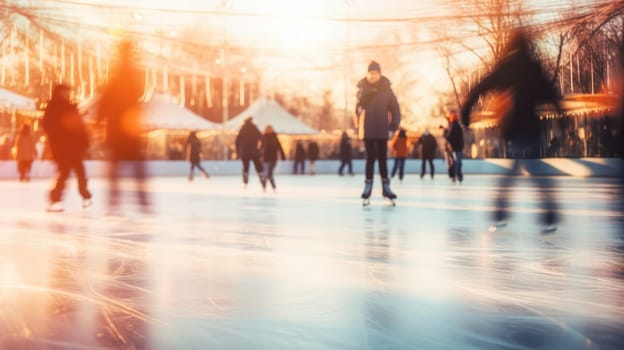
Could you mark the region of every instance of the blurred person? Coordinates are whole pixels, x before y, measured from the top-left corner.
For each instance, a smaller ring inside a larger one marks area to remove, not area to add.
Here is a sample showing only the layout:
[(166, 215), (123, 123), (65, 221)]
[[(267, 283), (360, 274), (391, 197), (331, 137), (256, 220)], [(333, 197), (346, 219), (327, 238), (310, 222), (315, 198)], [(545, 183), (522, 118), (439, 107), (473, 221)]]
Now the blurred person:
[(301, 140), (297, 140), (295, 148), (293, 174), (297, 175), (299, 170), (301, 174), (305, 174), (305, 165), (306, 153), (303, 144)]
[(366, 152), (366, 163), (365, 186), (361, 196), (364, 205), (368, 205), (372, 191), (375, 160), (378, 162), (379, 172), (382, 182), (382, 193), (384, 197), (393, 201), (397, 196), (391, 191), (387, 168), (388, 138), (399, 126), (401, 118), (399, 105), (395, 95), (391, 88), (391, 83), (389, 79), (381, 74), (381, 68), (379, 62), (371, 61), (368, 66), (366, 77), (362, 78), (358, 83), (355, 123), (358, 128), (359, 137), (364, 140)]
[(83, 199), (83, 208), (92, 205), (92, 196), (87, 187), (87, 178), (83, 161), (89, 146), (89, 139), (87, 129), (80, 115), (76, 105), (71, 103), (70, 98), (71, 89), (68, 85), (56, 85), (53, 90), (51, 98), (45, 110), (42, 120), (42, 126), (47, 135), (47, 140), (53, 159), (57, 166), (58, 175), (54, 186), (49, 194), (50, 204), (47, 211), (57, 212), (63, 210), (61, 202), (66, 180), (73, 169), (77, 177), (79, 192)]
[(189, 181), (193, 181), (195, 168), (199, 169), (199, 171), (203, 174), (206, 179), (210, 177), (207, 171), (202, 167), (200, 163), (201, 153), (201, 142), (197, 136), (197, 131), (191, 131), (184, 146), (184, 154), (187, 155), (190, 162), (190, 172), (188, 177)]
[[(471, 90), (462, 108), (461, 114), (464, 125), (468, 126), (470, 122), (470, 113), (473, 106), (481, 95), (493, 90), (506, 91), (512, 96), (512, 106), (502, 118), (500, 127), (503, 138), (506, 143), (510, 143), (514, 153), (525, 158), (538, 158), (540, 151), (540, 123), (536, 108), (538, 104), (548, 102), (553, 103), (558, 113), (563, 114), (556, 89), (550, 80), (546, 76), (540, 62), (536, 59), (531, 51), (529, 38), (520, 28), (512, 33), (505, 49), (503, 57), (489, 74)], [(555, 224), (559, 221), (553, 193), (554, 187), (552, 181), (547, 177), (534, 178), (540, 188), (543, 210), (542, 222), (545, 226), (543, 232), (551, 232), (556, 230)], [(496, 224), (492, 225), (491, 230), (495, 230), (506, 225), (505, 221), (508, 217), (508, 193), (513, 182), (513, 175), (518, 173), (522, 163), (515, 158), (512, 170), (500, 181), (500, 190), (496, 204), (497, 209), (494, 214)]]
[(417, 142), (420, 147), (420, 154), (422, 163), (421, 168), (420, 179), (424, 178), (426, 171), (426, 166), (429, 162), (431, 180), (434, 178), (435, 170), (433, 160), (435, 157), (435, 153), (438, 146), (437, 142), (435, 138), (429, 131), (430, 130), (425, 130)]
[(404, 175), (405, 162), (408, 155), (408, 141), (405, 129), (400, 128), (395, 134), (390, 144), (391, 144), (392, 153), (394, 158), (394, 164), (393, 169), (391, 173), (391, 178), (395, 178), (394, 177), (398, 171), (399, 176), (399, 180), (402, 182)]
[(316, 162), (319, 158), (320, 151), (318, 143), (314, 141), (310, 141), (308, 145), (308, 149), (307, 153), (308, 159), (310, 163), (310, 173), (311, 175), (315, 175), (315, 164)]
[(450, 160), (449, 159), (450, 164), (449, 175), (453, 182), (459, 181), (460, 183), (463, 182), (462, 162), (463, 160), (464, 136), (462, 127), (459, 122), (456, 113), (452, 112), (449, 117), (449, 126), (445, 134)]
[(276, 132), (273, 129), (271, 125), (267, 125), (264, 130), (264, 139), (263, 156), (264, 166), (266, 170), (266, 177), (268, 181), (269, 181), (274, 191), (276, 188), (276, 184), (274, 178), (274, 170), (276, 166), (278, 159), (278, 155), (284, 161), (286, 157)]
[(48, 153), (48, 151), (46, 145), (46, 137), (43, 135), (38, 138), (38, 139), (35, 146), (36, 148), (37, 155), (37, 159), (40, 160), (47, 159), (44, 155), (44, 153)]
[(342, 133), (339, 148), (339, 155), (341, 162), (338, 173), (341, 176), (345, 175), (343, 173), (345, 166), (347, 166), (349, 175), (353, 175), (352, 159), (353, 155), (352, 154), (352, 150), (351, 141), (346, 131)]
[(31, 126), (28, 124), (24, 124), (16, 140), (16, 156), (17, 166), (20, 178), (20, 182), (26, 182), (30, 181), (30, 174), (33, 161), (37, 158), (37, 151), (34, 139), (33, 138)]
[(144, 162), (145, 158), (144, 152), (145, 148), (140, 118), (142, 114), (140, 101), (144, 92), (144, 79), (135, 61), (133, 46), (130, 41), (124, 40), (118, 45), (118, 60), (112, 70), (110, 79), (102, 94), (98, 107), (97, 114), (98, 122), (106, 124), (106, 145), (110, 154), (110, 168), (109, 181), (110, 185), (109, 198), (109, 208), (112, 213), (116, 213), (120, 203), (119, 179), (121, 168), (128, 166), (133, 170), (133, 175), (136, 181), (136, 192), (141, 208), (144, 212), (149, 212), (149, 202), (146, 187), (147, 174)]
[(11, 158), (11, 151), (12, 145), (10, 136), (7, 134), (5, 134), (0, 137), (0, 160), (10, 160)]
[(266, 189), (266, 180), (261, 159), (261, 151), (263, 147), (263, 138), (262, 134), (252, 120), (252, 116), (248, 116), (245, 120), (236, 138), (235, 142), (237, 153), (243, 164), (243, 182), (246, 188), (249, 180), (249, 174), (250, 162), (253, 162), (255, 168), (260, 180), (263, 189)]

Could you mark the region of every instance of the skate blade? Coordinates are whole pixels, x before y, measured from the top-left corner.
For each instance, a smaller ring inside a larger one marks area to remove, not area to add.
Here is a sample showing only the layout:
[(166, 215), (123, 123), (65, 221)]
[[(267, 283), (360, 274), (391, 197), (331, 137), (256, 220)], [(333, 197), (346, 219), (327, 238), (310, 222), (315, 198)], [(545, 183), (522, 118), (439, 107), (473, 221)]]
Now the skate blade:
[(492, 233), (500, 231), (507, 226), (507, 223), (505, 222), (498, 222), (500, 223), (492, 224), (488, 229), (488, 231)]
[(390, 206), (395, 207), (396, 205), (396, 201), (393, 199), (389, 198), (385, 198), (386, 203)]
[(541, 234), (551, 234), (556, 232), (557, 231), (557, 227), (553, 225), (545, 227), (541, 230)]

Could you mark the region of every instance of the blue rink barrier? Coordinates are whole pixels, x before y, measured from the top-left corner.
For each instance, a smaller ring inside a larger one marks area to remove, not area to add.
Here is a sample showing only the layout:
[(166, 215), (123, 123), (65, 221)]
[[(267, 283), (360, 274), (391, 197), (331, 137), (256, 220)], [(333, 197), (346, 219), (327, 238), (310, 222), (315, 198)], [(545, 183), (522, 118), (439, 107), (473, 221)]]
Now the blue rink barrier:
[[(518, 175), (551, 176), (596, 177), (609, 177), (622, 176), (624, 167), (624, 160), (617, 158), (548, 158), (524, 160)], [(513, 160), (509, 159), (465, 159), (463, 163), (463, 172), (467, 175), (475, 174), (492, 175), (499, 175), (507, 173), (511, 169)], [(187, 176), (190, 164), (185, 161), (146, 161), (150, 176)], [(211, 161), (207, 160), (202, 162), (203, 167), (213, 176), (240, 175), (242, 167), (240, 161)], [(54, 163), (50, 161), (35, 161), (32, 167), (31, 178), (50, 178), (54, 176), (56, 169)], [(92, 178), (105, 177), (108, 172), (107, 161), (86, 161), (87, 175)], [(16, 161), (0, 161), (0, 179), (13, 179), (18, 177)], [(336, 160), (322, 160), (316, 162), (316, 174), (336, 174), (340, 163)], [(420, 174), (421, 161), (417, 159), (407, 159), (405, 170), (406, 174)], [(275, 174), (292, 174), (293, 161), (279, 161), (275, 170)], [(444, 176), (447, 172), (446, 163), (442, 158), (434, 160), (436, 174)], [(364, 160), (359, 159), (353, 161), (353, 169), (356, 174), (364, 174)], [(394, 160), (388, 159), (388, 166), (391, 172)], [(310, 163), (306, 162), (306, 173), (310, 172)], [(128, 169), (124, 169), (121, 175), (129, 175)]]

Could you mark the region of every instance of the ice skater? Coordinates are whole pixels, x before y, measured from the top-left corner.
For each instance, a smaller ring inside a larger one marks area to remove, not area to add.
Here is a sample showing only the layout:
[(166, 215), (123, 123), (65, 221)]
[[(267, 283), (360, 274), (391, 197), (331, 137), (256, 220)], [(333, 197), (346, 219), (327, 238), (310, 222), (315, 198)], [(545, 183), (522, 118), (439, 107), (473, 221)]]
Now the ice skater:
[(449, 149), (449, 175), (454, 183), (457, 181), (463, 182), (462, 162), (463, 158), (464, 139), (463, 130), (458, 120), (456, 112), (452, 112), (449, 117), (449, 127), (445, 134), (445, 138), (447, 142), (447, 146)]
[(264, 139), (263, 156), (264, 166), (266, 173), (266, 177), (269, 182), (274, 190), (276, 190), (276, 185), (274, 177), (274, 170), (276, 166), (279, 156), (282, 160), (286, 160), (285, 154), (276, 132), (275, 133), (271, 125), (267, 125), (264, 130)]
[[(528, 158), (538, 158), (540, 149), (540, 123), (536, 108), (539, 103), (549, 102), (554, 105), (558, 113), (562, 114), (558, 94), (552, 82), (546, 77), (541, 64), (531, 52), (529, 38), (520, 28), (513, 32), (505, 49), (503, 57), (489, 74), (471, 90), (462, 108), (461, 113), (463, 124), (468, 126), (470, 122), (470, 112), (479, 97), (489, 91), (495, 90), (508, 92), (512, 98), (512, 106), (506, 115), (502, 117), (500, 128), (506, 144), (510, 143), (515, 160), (512, 168), (499, 184), (499, 192), (496, 204), (497, 209), (494, 214), (495, 224), (490, 228), (492, 232), (506, 225), (505, 221), (508, 217), (508, 201), (509, 193), (514, 177), (518, 172), (523, 163), (517, 157)], [(543, 232), (551, 232), (557, 229), (555, 225), (559, 220), (553, 192), (555, 184), (547, 177), (532, 178), (539, 185), (542, 202), (543, 216), (541, 221), (545, 227)]]
[(310, 175), (315, 175), (316, 173), (316, 167), (315, 169), (316, 161), (319, 159), (320, 151), (318, 143), (314, 141), (310, 141), (308, 145), (308, 147), (307, 156), (310, 163)]
[(54, 160), (57, 166), (58, 175), (53, 187), (49, 194), (49, 204), (48, 211), (55, 212), (63, 211), (61, 200), (65, 185), (71, 171), (75, 172), (78, 182), (78, 190), (83, 199), (83, 208), (92, 205), (92, 196), (87, 187), (87, 178), (83, 161), (89, 146), (89, 140), (86, 127), (82, 120), (76, 105), (70, 102), (70, 87), (66, 85), (56, 85), (43, 115), (42, 125), (47, 135), (48, 144)]
[(344, 172), (345, 165), (348, 169), (348, 175), (354, 175), (353, 171), (352, 160), (353, 155), (352, 154), (352, 150), (351, 141), (346, 131), (342, 133), (339, 149), (339, 155), (341, 162), (341, 164), (338, 170), (338, 174), (342, 176), (344, 175), (343, 170)]
[(188, 137), (184, 147), (184, 154), (188, 154), (188, 158), (190, 162), (190, 172), (188, 177), (189, 181), (193, 181), (195, 167), (203, 174), (206, 179), (210, 177), (207, 171), (202, 167), (200, 162), (201, 150), (201, 142), (197, 136), (197, 131), (191, 131)]
[(297, 176), (298, 173), (305, 174), (305, 165), (306, 153), (303, 144), (300, 139), (296, 141), (296, 142), (294, 158), (293, 167), (293, 174)]
[(391, 142), (391, 146), (394, 159), (394, 165), (391, 174), (392, 179), (398, 173), (399, 179), (402, 183), (404, 176), (405, 163), (409, 152), (408, 147), (408, 141), (406, 131), (403, 129), (399, 129), (395, 134)]
[(243, 182), (246, 189), (249, 179), (249, 174), (250, 162), (253, 162), (261, 183), (263, 190), (266, 188), (266, 180), (261, 159), (261, 151), (263, 147), (263, 137), (257, 126), (253, 123), (251, 115), (245, 119), (235, 141), (237, 153), (243, 164)]
[(136, 185), (136, 193), (142, 212), (150, 213), (147, 187), (146, 189), (147, 172), (145, 167), (144, 140), (144, 135), (141, 125), (142, 112), (140, 102), (144, 92), (144, 79), (135, 61), (133, 45), (130, 41), (122, 41), (119, 45), (119, 60), (113, 69), (111, 78), (103, 92), (98, 106), (97, 121), (106, 125), (106, 144), (110, 152), (109, 195), (109, 212), (116, 215), (120, 204), (119, 176), (121, 168), (129, 166), (133, 172)]
[(16, 156), (17, 166), (19, 174), (20, 182), (26, 182), (30, 181), (30, 175), (33, 162), (37, 157), (37, 151), (35, 142), (33, 138), (31, 125), (27, 124), (24, 124), (16, 140)]
[(421, 169), (420, 178), (423, 179), (426, 173), (426, 166), (429, 162), (430, 174), (431, 179), (435, 178), (434, 177), (435, 171), (433, 159), (434, 159), (436, 150), (438, 146), (437, 142), (435, 138), (429, 131), (430, 130), (425, 130), (417, 142), (420, 147), (421, 165)]
[(355, 118), (355, 124), (358, 128), (359, 137), (364, 140), (366, 155), (366, 163), (365, 186), (361, 196), (364, 206), (368, 205), (372, 190), (375, 160), (377, 161), (382, 182), (382, 195), (394, 203), (394, 199), (398, 197), (391, 191), (387, 167), (388, 138), (399, 126), (401, 118), (399, 105), (395, 95), (391, 88), (391, 81), (381, 74), (380, 64), (375, 61), (371, 61), (368, 66), (368, 71), (365, 77), (358, 82), (357, 100)]

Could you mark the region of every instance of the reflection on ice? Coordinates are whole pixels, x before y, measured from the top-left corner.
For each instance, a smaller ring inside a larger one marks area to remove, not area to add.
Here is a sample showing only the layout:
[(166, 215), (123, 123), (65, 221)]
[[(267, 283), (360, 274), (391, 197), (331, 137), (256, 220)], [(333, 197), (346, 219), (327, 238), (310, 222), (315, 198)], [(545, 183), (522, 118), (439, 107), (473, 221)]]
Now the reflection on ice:
[(238, 178), (212, 178), (209, 183), (188, 183), (182, 179), (153, 179), (151, 189), (155, 215), (146, 215), (131, 206), (120, 216), (106, 216), (106, 183), (93, 181), (95, 205), (82, 211), (78, 198), (68, 196), (65, 214), (45, 214), (43, 196), (48, 182), (33, 182), (21, 189), (0, 181), (2, 211), (0, 220), (0, 349), (258, 349), (262, 348), (361, 349), (619, 349), (624, 345), (624, 270), (621, 202), (613, 200), (615, 183), (607, 179), (557, 179), (562, 221), (557, 234), (539, 235), (539, 200), (530, 181), (519, 179), (509, 227), (497, 233), (488, 233), (492, 198), (497, 191), (490, 176), (468, 178), (461, 187), (450, 185), (443, 179), (425, 183), (407, 180), (395, 189), (401, 196), (395, 209), (375, 202), (363, 209), (358, 198), (361, 183), (358, 179), (322, 177), (308, 178), (282, 178), (278, 194), (239, 190)]

